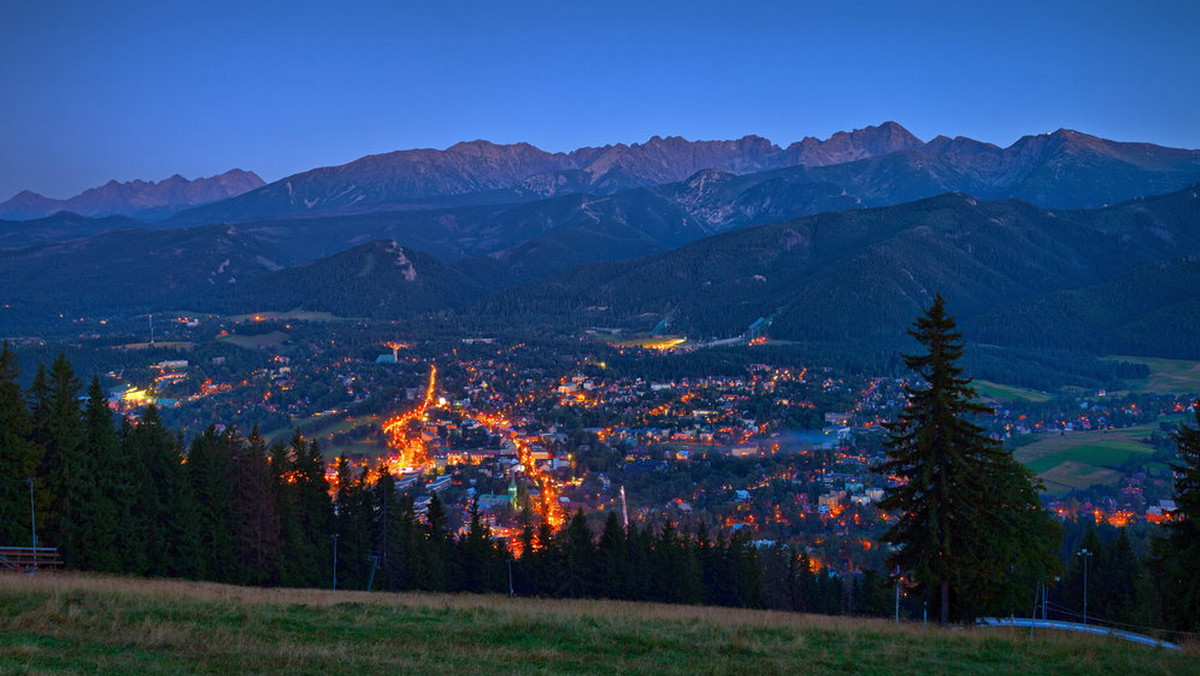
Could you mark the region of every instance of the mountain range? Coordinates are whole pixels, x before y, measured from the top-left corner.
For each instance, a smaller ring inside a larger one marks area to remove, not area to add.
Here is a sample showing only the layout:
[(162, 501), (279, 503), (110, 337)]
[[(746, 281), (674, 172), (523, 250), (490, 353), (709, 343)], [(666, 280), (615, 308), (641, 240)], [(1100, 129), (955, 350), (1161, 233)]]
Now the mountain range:
[(1140, 195), (1175, 191), (1200, 179), (1200, 151), (1166, 148), (1149, 144), (1113, 142), (1066, 129), (1049, 134), (1023, 137), (1007, 148), (962, 137), (940, 137), (924, 143), (893, 121), (820, 140), (808, 138), (783, 148), (753, 135), (734, 141), (688, 141), (678, 137), (655, 137), (643, 144), (583, 148), (567, 153), (549, 153), (528, 144), (500, 145), (484, 141), (460, 143), (445, 150), (409, 150), (365, 157), (341, 166), (322, 168), (290, 176), (234, 198), (180, 212), (170, 220), (173, 225), (252, 221), (267, 218), (344, 214), (522, 202), (575, 193), (605, 196), (630, 189), (682, 182), (707, 169), (735, 175), (757, 174), (789, 183), (828, 183), (869, 205), (897, 203), (954, 190), (990, 199), (1011, 197), (1052, 208), (1085, 208), (1120, 202)]
[(0, 219), (15, 220), (27, 220), (44, 218), (62, 211), (92, 217), (119, 215), (152, 221), (161, 220), (183, 209), (236, 196), (264, 185), (262, 179), (252, 172), (235, 169), (216, 176), (189, 180), (177, 174), (158, 182), (137, 180), (122, 183), (114, 180), (100, 187), (92, 188), (66, 200), (53, 199), (28, 190), (23, 191), (0, 205)]
[(409, 150), (365, 157), (341, 166), (320, 168), (290, 176), (229, 201), (187, 211), (174, 218), (175, 224), (251, 220), (266, 216), (361, 213), (365, 211), (443, 207), (467, 203), (527, 201), (569, 193), (610, 194), (631, 188), (680, 181), (706, 168), (738, 173), (750, 173), (805, 163), (819, 165), (855, 160), (919, 146), (921, 142), (893, 121), (879, 126), (837, 134), (825, 141), (808, 138), (783, 149), (760, 137), (750, 135), (734, 141), (688, 141), (679, 137), (654, 137), (642, 144), (581, 148), (568, 153), (549, 153), (527, 143), (501, 145), (482, 140), (456, 144), (443, 151), (428, 149)]
[(529, 325), (567, 334), (595, 325), (645, 331), (657, 325), (702, 339), (736, 337), (761, 317), (771, 337), (807, 346), (832, 346), (851, 351), (901, 349), (905, 327), (937, 291), (943, 293), (966, 330), (991, 344), (1013, 350), (1113, 352), (1200, 358), (1192, 337), (1200, 327), (1200, 198), (1200, 151), (1105, 140), (1068, 130), (1023, 138), (1006, 148), (963, 138), (923, 141), (891, 122), (818, 140), (809, 138), (782, 148), (758, 137), (712, 142), (656, 137), (643, 143), (548, 154), (528, 144), (461, 143), (446, 150), (399, 151), (300, 174), (151, 222), (116, 216), (99, 219), (66, 213), (33, 220), (0, 222), (0, 326), (30, 326), (62, 316), (179, 309), (233, 312), (302, 308), (344, 315), (414, 321), (429, 315), (486, 329)]

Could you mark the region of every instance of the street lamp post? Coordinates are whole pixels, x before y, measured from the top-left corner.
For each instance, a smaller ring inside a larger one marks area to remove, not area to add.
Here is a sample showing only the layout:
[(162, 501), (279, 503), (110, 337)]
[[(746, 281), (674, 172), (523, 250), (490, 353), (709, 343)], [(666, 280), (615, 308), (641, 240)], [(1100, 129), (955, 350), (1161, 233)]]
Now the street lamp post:
[(338, 558), (338, 540), (341, 534), (331, 534), (333, 553), (333, 568), (332, 589), (337, 591), (337, 580)]
[(36, 573), (37, 567), (37, 554), (38, 542), (36, 530), (36, 516), (34, 496), (34, 478), (31, 477), (25, 480), (29, 486), (30, 501), (31, 521), (31, 533), (33, 553), (33, 566)]
[(1087, 624), (1088, 612), (1088, 578), (1089, 560), (1094, 554), (1084, 547), (1077, 554), (1082, 558), (1084, 571), (1083, 620), (1083, 624)]

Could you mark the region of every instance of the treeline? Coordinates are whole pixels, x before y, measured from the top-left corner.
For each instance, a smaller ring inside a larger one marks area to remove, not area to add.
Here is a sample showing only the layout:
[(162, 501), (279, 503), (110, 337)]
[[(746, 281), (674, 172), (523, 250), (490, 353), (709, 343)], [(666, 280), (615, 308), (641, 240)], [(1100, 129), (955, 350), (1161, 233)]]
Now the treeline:
[(5, 344), (0, 355), (0, 545), (23, 546), (32, 540), (28, 480), (34, 481), (38, 545), (57, 547), (67, 568), (126, 574), (175, 577), (250, 585), (326, 587), (353, 589), (489, 592), (558, 597), (589, 597), (835, 612), (862, 610), (841, 598), (855, 592), (829, 577), (815, 574), (804, 554), (777, 548), (764, 557), (746, 538), (682, 532), (673, 525), (621, 527), (612, 513), (598, 535), (579, 511), (558, 532), (531, 519), (509, 545), (493, 536), (473, 504), (461, 529), (453, 529), (446, 508), (434, 494), (421, 514), (410, 495), (398, 491), (387, 469), (353, 468), (343, 456), (329, 477), (318, 445), (296, 433), (288, 443), (267, 444), (256, 429), (246, 436), (212, 427), (185, 446), (180, 436), (165, 426), (153, 406), (138, 421), (116, 420), (95, 377), (84, 395), (70, 364), (61, 354), (48, 369), (39, 368), (28, 391), (21, 391), (14, 353)]

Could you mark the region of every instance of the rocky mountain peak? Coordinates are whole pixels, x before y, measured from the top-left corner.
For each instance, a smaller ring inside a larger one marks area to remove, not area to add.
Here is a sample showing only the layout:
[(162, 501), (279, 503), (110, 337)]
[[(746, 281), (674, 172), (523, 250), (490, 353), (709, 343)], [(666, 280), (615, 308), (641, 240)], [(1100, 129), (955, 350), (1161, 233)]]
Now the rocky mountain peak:
[(223, 174), (191, 181), (178, 174), (158, 182), (137, 179), (125, 182), (112, 179), (100, 186), (92, 188), (66, 200), (58, 200), (44, 197), (30, 191), (24, 191), (0, 206), (0, 218), (27, 220), (46, 217), (60, 211), (68, 211), (91, 217), (122, 215), (153, 220), (170, 215), (184, 208), (216, 201), (239, 195), (264, 185), (262, 179), (253, 173), (240, 170), (232, 170)]
[(792, 144), (785, 150), (785, 165), (825, 166), (870, 158), (919, 147), (923, 145), (921, 141), (898, 123), (888, 121), (879, 126), (870, 126), (849, 132), (839, 131), (823, 141), (813, 137), (806, 137), (800, 141)]

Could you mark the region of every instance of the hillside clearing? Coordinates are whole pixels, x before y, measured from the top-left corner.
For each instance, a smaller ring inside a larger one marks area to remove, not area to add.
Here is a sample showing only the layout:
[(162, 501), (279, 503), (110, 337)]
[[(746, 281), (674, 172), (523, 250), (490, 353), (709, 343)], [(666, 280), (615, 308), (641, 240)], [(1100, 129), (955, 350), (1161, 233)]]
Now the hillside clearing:
[(1200, 393), (1200, 362), (1195, 361), (1129, 356), (1114, 356), (1107, 359), (1147, 365), (1151, 372), (1147, 379), (1133, 382), (1133, 390), (1163, 394), (1193, 394)]
[(1036, 390), (996, 383), (984, 380), (975, 380), (972, 384), (982, 397), (998, 401), (1024, 401), (1038, 403), (1042, 403), (1053, 399), (1050, 394)]

